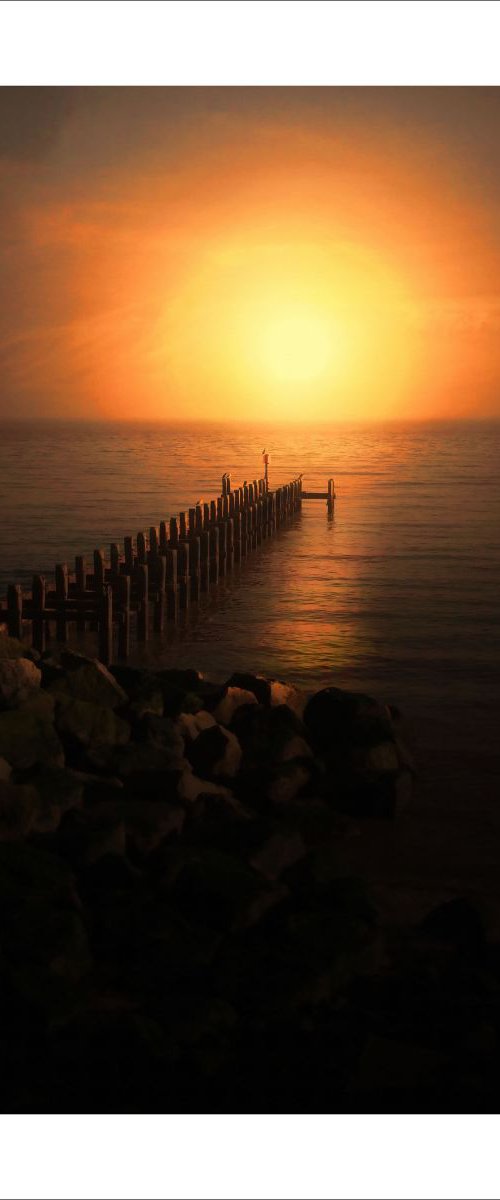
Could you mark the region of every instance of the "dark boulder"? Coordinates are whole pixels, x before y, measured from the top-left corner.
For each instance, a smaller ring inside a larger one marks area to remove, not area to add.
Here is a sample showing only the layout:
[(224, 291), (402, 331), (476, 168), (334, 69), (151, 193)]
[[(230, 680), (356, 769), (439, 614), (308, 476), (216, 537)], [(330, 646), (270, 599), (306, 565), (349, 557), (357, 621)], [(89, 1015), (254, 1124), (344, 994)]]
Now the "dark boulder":
[(239, 672), (235, 672), (225, 684), (225, 688), (236, 688), (253, 693), (258, 703), (265, 706), (271, 704), (271, 686), (269, 681), (263, 677), (251, 673)]

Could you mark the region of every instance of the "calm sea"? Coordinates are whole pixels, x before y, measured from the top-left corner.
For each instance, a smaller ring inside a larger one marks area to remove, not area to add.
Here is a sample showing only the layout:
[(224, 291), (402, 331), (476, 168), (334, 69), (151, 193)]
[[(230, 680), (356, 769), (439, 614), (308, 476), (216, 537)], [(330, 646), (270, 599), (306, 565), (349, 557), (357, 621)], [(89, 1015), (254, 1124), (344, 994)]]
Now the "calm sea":
[(292, 529), (267, 544), (208, 601), (162, 649), (167, 661), (192, 665), (219, 677), (232, 669), (246, 667), (286, 677), (311, 687), (333, 680), (375, 688), (388, 697), (402, 696), (416, 704), (456, 703), (462, 690), (469, 704), (492, 699), (500, 665), (500, 423), (443, 423), (261, 428), (236, 424), (17, 423), (0, 425), (1, 588), (10, 580), (29, 584), (33, 570), (49, 573), (54, 564), (135, 533), (219, 491), (222, 471), (231, 470), (235, 484), (261, 475), (263, 446), (271, 453), (271, 486), (302, 472), (307, 486), (325, 488), (328, 476), (335, 477), (337, 497), (334, 520), (329, 521), (323, 502), (306, 502)]
[(291, 680), (312, 689), (331, 683), (367, 690), (402, 707), (420, 773), (418, 794), (407, 823), (382, 832), (374, 853), (373, 839), (352, 841), (353, 866), (376, 881), (381, 876), (381, 904), (400, 908), (405, 895), (412, 914), (423, 910), (433, 897), (462, 891), (487, 894), (500, 937), (498, 683), (500, 676), (500, 423), (484, 422), (259, 428), (237, 424), (86, 424), (45, 422), (0, 425), (0, 482), (1, 524), (0, 589), (10, 580), (29, 584), (33, 570), (50, 573), (54, 564), (139, 531), (219, 491), (222, 472), (231, 470), (235, 484), (260, 475), (264, 445), (271, 454), (271, 487), (301, 472), (308, 487), (324, 489), (328, 476), (335, 479), (337, 497), (334, 519), (329, 521), (323, 502), (306, 502), (291, 527), (268, 542), (161, 644), (149, 643), (148, 658), (166, 665), (193, 666), (217, 680), (235, 669), (249, 669)]

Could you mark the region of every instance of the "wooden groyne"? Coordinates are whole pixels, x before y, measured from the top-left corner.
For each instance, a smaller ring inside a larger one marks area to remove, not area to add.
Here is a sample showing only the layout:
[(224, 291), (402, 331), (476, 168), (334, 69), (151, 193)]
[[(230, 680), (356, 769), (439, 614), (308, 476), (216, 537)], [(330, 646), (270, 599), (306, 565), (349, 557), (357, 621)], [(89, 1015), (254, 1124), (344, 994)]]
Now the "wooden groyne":
[(30, 595), (18, 584), (8, 585), (6, 601), (0, 604), (0, 624), (6, 624), (9, 635), (22, 640), (27, 622), (30, 626), (32, 647), (42, 653), (53, 636), (58, 643), (68, 643), (71, 631), (81, 634), (89, 629), (97, 633), (99, 658), (106, 663), (127, 659), (130, 653), (132, 632), (139, 643), (147, 643), (152, 627), (157, 636), (206, 593), (268, 538), (285, 526), (300, 508), (303, 498), (328, 498), (329, 508), (334, 498), (333, 480), (329, 480), (328, 493), (303, 493), (301, 476), (270, 492), (267, 476), (233, 489), (229, 474), (223, 476), (221, 494), (208, 503), (202, 502), (136, 535), (124, 537), (123, 548), (113, 542), (107, 559), (102, 549), (94, 549), (91, 569), (83, 556), (77, 555), (72, 573), (66, 563), (56, 564), (53, 581), (34, 574)]

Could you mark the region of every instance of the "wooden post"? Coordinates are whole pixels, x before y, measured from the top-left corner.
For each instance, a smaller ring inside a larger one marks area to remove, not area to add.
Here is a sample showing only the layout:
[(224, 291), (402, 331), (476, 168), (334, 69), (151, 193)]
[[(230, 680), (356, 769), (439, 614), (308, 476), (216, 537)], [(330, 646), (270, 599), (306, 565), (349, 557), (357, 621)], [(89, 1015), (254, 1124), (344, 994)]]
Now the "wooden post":
[(165, 521), (161, 521), (159, 529), (159, 548), (161, 554), (166, 555), (168, 548), (168, 539), (167, 526)]
[(125, 574), (132, 576), (134, 571), (134, 560), (133, 539), (129, 536), (124, 537), (124, 548), (125, 570)]
[(189, 584), (189, 552), (190, 548), (188, 542), (181, 542), (178, 547), (177, 556), (178, 578), (179, 606), (181, 610), (187, 610), (189, 606), (190, 595)]
[(235, 494), (231, 492), (228, 497), (228, 512), (230, 518), (234, 518), (235, 512)]
[(155, 584), (154, 629), (155, 633), (161, 634), (164, 629), (166, 610), (166, 556), (158, 556), (154, 564), (155, 576)]
[(147, 565), (147, 557), (146, 538), (144, 532), (140, 531), (137, 535), (136, 541), (137, 551), (137, 563), (140, 565)]
[(223, 518), (223, 501), (224, 497), (219, 496), (216, 501), (216, 512), (217, 522), (220, 523)]
[(148, 566), (144, 563), (138, 563), (136, 570), (136, 580), (138, 607), (137, 616), (137, 640), (143, 642), (148, 641), (149, 629), (149, 603), (148, 580)]
[(112, 580), (115, 580), (119, 576), (120, 556), (119, 548), (117, 544), (114, 543), (110, 545), (110, 571)]
[(244, 507), (240, 514), (241, 524), (240, 553), (240, 560), (247, 556), (248, 546), (248, 510)]
[(227, 527), (225, 522), (222, 519), (217, 526), (219, 538), (219, 573), (220, 577), (224, 577), (226, 573), (227, 536)]
[(203, 503), (203, 529), (208, 530), (210, 526), (210, 503)]
[(329, 514), (333, 513), (334, 507), (335, 496), (334, 481), (332, 477), (328, 481), (328, 496), (327, 505)]
[(39, 652), (43, 652), (46, 647), (44, 611), (46, 600), (46, 583), (44, 578), (39, 575), (34, 575), (32, 583), (32, 604), (33, 608), (32, 629), (32, 643), (34, 648)]
[(186, 541), (188, 536), (186, 515), (185, 511), (179, 512), (179, 537), (181, 541)]
[[(76, 592), (83, 594), (86, 590), (86, 564), (83, 556), (79, 555), (75, 557), (75, 576)], [(86, 626), (85, 617), (78, 615), (76, 623), (77, 631), (84, 632)]]
[(232, 518), (233, 524), (234, 554), (234, 560), (237, 564), (241, 561), (242, 523), (242, 515), (239, 509)]
[(106, 666), (112, 661), (113, 639), (113, 609), (112, 588), (106, 584), (103, 589), (100, 599), (98, 640), (99, 648), (99, 658)]
[(176, 623), (178, 615), (178, 590), (177, 567), (177, 550), (168, 548), (166, 559), (166, 578), (167, 600), (167, 619)]
[(67, 620), (65, 608), (65, 602), (67, 601), (69, 588), (68, 581), (68, 569), (67, 564), (57, 564), (55, 568), (55, 577), (56, 607), (60, 602), (60, 612), (56, 619), (56, 637), (59, 642), (67, 642)]
[(104, 556), (102, 550), (95, 549), (93, 557), (94, 565), (94, 591), (101, 591), (105, 583), (105, 567)]
[(209, 531), (210, 543), (210, 583), (217, 583), (219, 576), (219, 530), (216, 525)]
[(201, 543), (199, 537), (191, 537), (189, 542), (190, 560), (190, 595), (191, 601), (196, 602), (199, 600), (201, 581)]
[(243, 484), (243, 508), (246, 509), (249, 503), (249, 488), (247, 484)]
[(171, 517), (169, 523), (169, 548), (173, 549), (178, 547), (179, 543), (179, 530), (177, 521), (177, 517)]
[(195, 535), (201, 538), (203, 531), (203, 508), (200, 503), (196, 505), (195, 516)]
[(262, 521), (263, 515), (262, 502), (259, 497), (255, 508), (256, 520), (256, 536), (257, 544), (260, 545), (262, 541)]
[(241, 498), (241, 488), (238, 488), (234, 493), (234, 499), (235, 513), (239, 513), (242, 507)]
[(215, 500), (210, 501), (210, 525), (212, 526), (216, 524), (217, 518), (217, 505)]
[(202, 535), (201, 542), (201, 590), (204, 592), (208, 591), (210, 579), (210, 569), (209, 565), (210, 561), (210, 530), (204, 530)]
[(118, 595), (119, 613), (118, 636), (118, 658), (123, 659), (128, 658), (130, 651), (130, 611), (131, 589), (131, 580), (129, 575), (121, 574), (118, 580)]
[(189, 538), (196, 536), (196, 508), (189, 508)]
[(232, 571), (234, 563), (234, 523), (233, 518), (227, 518), (225, 522), (226, 530), (226, 571), (228, 572)]
[(23, 595), (21, 586), (16, 584), (9, 584), (7, 591), (7, 608), (8, 614), (7, 623), (9, 636), (21, 640), (23, 631), (22, 620)]
[(150, 564), (157, 561), (159, 554), (159, 540), (157, 527), (151, 526), (149, 532), (149, 553), (148, 560)]

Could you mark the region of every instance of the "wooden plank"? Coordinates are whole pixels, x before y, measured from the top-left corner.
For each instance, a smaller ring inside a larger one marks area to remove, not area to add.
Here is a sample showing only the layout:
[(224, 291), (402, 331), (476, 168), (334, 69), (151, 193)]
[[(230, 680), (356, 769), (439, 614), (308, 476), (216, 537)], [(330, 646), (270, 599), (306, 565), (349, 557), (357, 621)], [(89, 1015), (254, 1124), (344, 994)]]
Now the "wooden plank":
[(302, 499), (321, 499), (328, 500), (329, 496), (329, 492), (314, 492), (302, 491)]
[(136, 539), (137, 555), (137, 563), (140, 565), (147, 565), (147, 546), (145, 532), (139, 531)]
[(188, 532), (186, 515), (185, 511), (179, 512), (179, 537), (181, 541), (186, 541), (188, 536)]
[(148, 562), (150, 563), (157, 561), (159, 554), (159, 540), (158, 531), (155, 526), (151, 526), (149, 532), (149, 545)]
[(21, 586), (17, 584), (9, 584), (7, 590), (7, 624), (9, 636), (21, 640), (23, 631), (22, 621), (23, 607), (23, 595)]
[(120, 567), (120, 553), (119, 546), (115, 543), (110, 544), (110, 572), (112, 577), (116, 577), (119, 575)]
[(210, 526), (210, 503), (203, 503), (203, 529), (208, 530)]
[(195, 535), (200, 538), (201, 538), (203, 531), (204, 526), (203, 519), (203, 507), (201, 503), (196, 504), (195, 517)]

